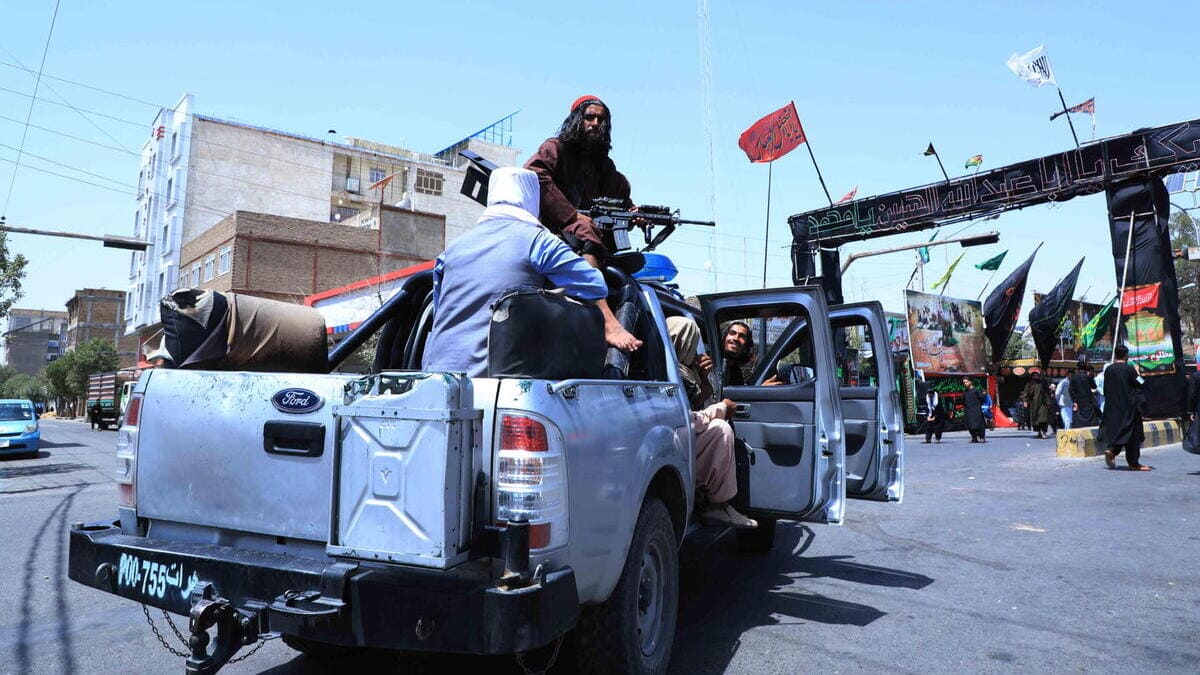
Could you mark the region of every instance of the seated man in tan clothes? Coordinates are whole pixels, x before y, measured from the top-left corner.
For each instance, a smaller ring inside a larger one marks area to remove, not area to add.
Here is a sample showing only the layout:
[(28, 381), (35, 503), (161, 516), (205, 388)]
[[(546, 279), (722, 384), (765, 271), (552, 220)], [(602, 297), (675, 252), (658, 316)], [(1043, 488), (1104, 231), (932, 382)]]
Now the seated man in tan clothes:
[(667, 325), (691, 408), (691, 425), (695, 440), (695, 479), (697, 488), (707, 503), (700, 512), (701, 520), (708, 523), (748, 529), (757, 527), (757, 522), (736, 511), (730, 503), (737, 491), (733, 446), (735, 437), (732, 428), (727, 420), (732, 418), (735, 404), (728, 399), (707, 406), (703, 406), (713, 394), (707, 376), (697, 365), (697, 352), (700, 339), (700, 330), (692, 319), (684, 317), (668, 317)]

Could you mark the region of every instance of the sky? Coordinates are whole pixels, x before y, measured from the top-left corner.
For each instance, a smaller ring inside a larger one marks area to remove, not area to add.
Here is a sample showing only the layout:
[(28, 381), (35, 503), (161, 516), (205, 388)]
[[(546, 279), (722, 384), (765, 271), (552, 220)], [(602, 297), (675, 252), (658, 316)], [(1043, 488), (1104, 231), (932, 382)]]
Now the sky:
[[(98, 234), (133, 234), (138, 157), (156, 110), (192, 92), (197, 112), (322, 138), (328, 130), (432, 153), (516, 110), (512, 143), (525, 157), (556, 130), (576, 96), (595, 93), (612, 108), (615, 163), (631, 180), (635, 202), (678, 207), (686, 218), (717, 220), (719, 226), (679, 232), (660, 250), (674, 258), (685, 293), (761, 287), (765, 248), (768, 286), (790, 285), (788, 216), (826, 204), (808, 153), (802, 148), (775, 162), (767, 217), (767, 166), (751, 164), (736, 145), (742, 129), (792, 100), (834, 200), (857, 185), (859, 198), (941, 179), (937, 164), (921, 152), (933, 141), (951, 175), (962, 175), (967, 157), (983, 154), (983, 170), (1071, 148), (1066, 120), (1047, 121), (1060, 104), (1053, 88), (1028, 86), (1004, 66), (1008, 56), (1044, 44), (1069, 105), (1096, 97), (1096, 137), (1200, 117), (1200, 96), (1191, 85), (1200, 59), (1187, 41), (1165, 35), (1162, 16), (1114, 2), (996, 3), (626, 2), (589, 3), (525, 2), (360, 3), (185, 1), (166, 3), (61, 1), (47, 48), (54, 0), (0, 0), (0, 205), (10, 225)], [(975, 299), (990, 276), (971, 265), (1008, 249), (999, 280), (1043, 242), (1028, 289), (1045, 292), (1082, 257), (1087, 256), (1075, 296), (1099, 302), (1116, 291), (1103, 194), (1006, 214), (994, 221), (946, 227), (940, 237), (998, 229), (1001, 243), (968, 250), (946, 293)], [(21, 307), (62, 310), (76, 287), (127, 288), (129, 254), (95, 243), (11, 233), (8, 247), (30, 259)], [(899, 312), (916, 255), (910, 251), (856, 261), (843, 280), (847, 300), (876, 300)], [(848, 244), (842, 256), (924, 240), (926, 232)], [(930, 284), (961, 251), (954, 244), (936, 249), (925, 276)], [(31, 111), (34, 76), (13, 66), (39, 67), (45, 50), (44, 73)], [(1074, 117), (1081, 140), (1092, 137), (1089, 116)], [(24, 133), (22, 167), (12, 176)]]

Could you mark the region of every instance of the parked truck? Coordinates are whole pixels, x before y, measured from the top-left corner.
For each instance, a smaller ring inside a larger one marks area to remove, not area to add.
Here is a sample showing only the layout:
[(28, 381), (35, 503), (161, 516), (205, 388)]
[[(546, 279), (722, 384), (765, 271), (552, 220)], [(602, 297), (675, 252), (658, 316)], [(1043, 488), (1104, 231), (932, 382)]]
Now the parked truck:
[[(841, 524), (847, 497), (899, 502), (903, 491), (903, 423), (889, 358), (878, 360), (880, 386), (840, 387), (835, 370), (835, 328), (865, 324), (873, 335), (887, 335), (878, 303), (829, 307), (816, 286), (704, 295), (699, 310), (657, 283), (643, 284), (609, 269), (612, 295), (632, 304), (617, 314), (646, 344), (621, 364), (621, 379), (467, 378), (461, 374), (419, 371), (431, 317), (429, 272), (415, 276), (330, 357), (331, 369), (371, 333), (381, 331), (374, 373), (338, 374), (148, 370), (137, 380), (118, 436), (119, 494), (116, 519), (74, 525), (70, 533), (69, 575), (74, 581), (190, 619), (188, 672), (213, 673), (245, 646), (274, 635), (301, 652), (321, 654), (360, 648), (517, 655), (572, 636), (581, 671), (662, 673), (669, 661), (676, 623), (680, 544), (703, 526), (695, 519), (694, 460), (688, 405), (664, 321), (673, 314), (694, 317), (719, 370), (726, 367), (719, 346), (719, 325), (731, 320), (765, 320), (776, 326), (745, 386), (724, 387), (720, 395), (736, 401), (738, 509), (759, 520), (758, 529), (737, 531), (737, 545), (759, 553), (772, 548), (777, 520)], [(762, 386), (772, 376), (785, 384)]]
[(103, 430), (111, 426), (115, 427), (119, 426), (125, 403), (123, 395), (128, 393), (130, 383), (137, 379), (136, 373), (127, 370), (95, 373), (88, 376), (85, 405), (85, 414)]

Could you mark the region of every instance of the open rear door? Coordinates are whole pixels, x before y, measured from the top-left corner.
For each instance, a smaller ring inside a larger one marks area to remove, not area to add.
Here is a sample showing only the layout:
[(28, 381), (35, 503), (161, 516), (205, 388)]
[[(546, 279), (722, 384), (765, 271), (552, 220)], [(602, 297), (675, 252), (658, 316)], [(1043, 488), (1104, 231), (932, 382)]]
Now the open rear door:
[(886, 322), (882, 307), (878, 302), (836, 305), (829, 310), (834, 339), (844, 338), (848, 344), (857, 347), (858, 359), (844, 359), (838, 364), (839, 390), (845, 427), (846, 459), (846, 489), (848, 497), (879, 501), (901, 501), (903, 494), (903, 416), (897, 385), (894, 365), (888, 348)]
[[(738, 404), (733, 426), (739, 444), (739, 500), (752, 516), (840, 524), (845, 510), (845, 455), (842, 420), (828, 314), (821, 288), (808, 286), (709, 295), (700, 297), (709, 336), (720, 338), (729, 322), (739, 321), (749, 325), (756, 341), (748, 363), (739, 363), (725, 357), (719, 344), (710, 345), (718, 373), (741, 367), (752, 371), (744, 385), (722, 387), (721, 395)], [(774, 354), (769, 363), (761, 357)]]

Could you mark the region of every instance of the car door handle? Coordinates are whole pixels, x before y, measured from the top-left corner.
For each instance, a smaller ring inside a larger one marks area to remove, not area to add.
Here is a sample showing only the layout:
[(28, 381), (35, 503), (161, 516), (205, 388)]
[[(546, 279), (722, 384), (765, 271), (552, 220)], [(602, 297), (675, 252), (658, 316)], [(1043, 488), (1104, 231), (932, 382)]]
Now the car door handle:
[(316, 457), (323, 454), (325, 434), (325, 424), (313, 422), (300, 422), (272, 420), (264, 423), (263, 432), (263, 446), (266, 453), (293, 456)]
[(830, 457), (832, 453), (829, 448), (829, 441), (826, 433), (822, 432), (818, 439), (818, 444), (822, 457)]
[(735, 404), (735, 409), (734, 416), (738, 419), (748, 419), (751, 415), (751, 406), (748, 404)]

